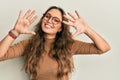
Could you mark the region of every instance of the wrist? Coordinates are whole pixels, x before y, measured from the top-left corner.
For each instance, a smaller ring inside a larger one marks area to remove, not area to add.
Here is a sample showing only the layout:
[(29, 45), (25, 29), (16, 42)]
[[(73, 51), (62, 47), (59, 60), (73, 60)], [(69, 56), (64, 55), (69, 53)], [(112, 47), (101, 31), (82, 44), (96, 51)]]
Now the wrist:
[(84, 33), (86, 34), (90, 34), (88, 33), (92, 30), (91, 29), (88, 25), (88, 27), (86, 27), (86, 29)]
[(14, 39), (16, 39), (19, 35), (19, 33), (13, 29), (11, 30), (10, 30), (8, 34), (10, 34), (8, 35)]
[(14, 29), (10, 30), (17, 36), (21, 35), (20, 34), (19, 32)]

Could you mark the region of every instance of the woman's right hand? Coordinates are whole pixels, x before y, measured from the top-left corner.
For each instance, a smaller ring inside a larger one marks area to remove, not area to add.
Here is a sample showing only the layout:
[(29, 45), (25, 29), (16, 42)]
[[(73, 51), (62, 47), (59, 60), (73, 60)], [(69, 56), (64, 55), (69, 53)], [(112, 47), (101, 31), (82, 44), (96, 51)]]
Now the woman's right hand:
[(20, 11), (17, 21), (13, 29), (18, 35), (21, 34), (31, 34), (35, 35), (35, 32), (33, 31), (31, 31), (28, 29), (31, 24), (37, 19), (37, 15), (36, 17), (34, 9), (33, 11), (29, 10), (24, 14), (26, 15), (22, 16), (22, 11)]

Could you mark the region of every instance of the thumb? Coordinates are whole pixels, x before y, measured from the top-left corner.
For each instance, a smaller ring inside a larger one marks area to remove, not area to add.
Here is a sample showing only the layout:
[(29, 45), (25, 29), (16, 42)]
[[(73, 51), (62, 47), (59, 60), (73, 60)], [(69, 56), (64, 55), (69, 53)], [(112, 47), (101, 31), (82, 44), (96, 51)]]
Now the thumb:
[(27, 31), (27, 34), (37, 35), (36, 34), (34, 31)]
[(72, 38), (74, 38), (80, 34), (81, 34), (81, 33), (77, 31), (78, 32), (76, 32), (72, 34)]

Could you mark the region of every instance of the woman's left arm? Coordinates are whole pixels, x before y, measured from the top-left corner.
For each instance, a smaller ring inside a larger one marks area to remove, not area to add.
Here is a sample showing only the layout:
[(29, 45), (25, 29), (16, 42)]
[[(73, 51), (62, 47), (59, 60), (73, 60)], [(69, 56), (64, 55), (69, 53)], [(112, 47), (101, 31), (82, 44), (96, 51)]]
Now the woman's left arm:
[(91, 29), (84, 19), (82, 18), (78, 12), (79, 11), (75, 11), (75, 12), (77, 16), (77, 18), (70, 13), (69, 12), (67, 17), (67, 15), (64, 15), (65, 18), (69, 20), (67, 21), (63, 21), (63, 23), (69, 26), (73, 26), (76, 30), (76, 31), (72, 36), (73, 38), (77, 36), (78, 35), (82, 34), (83, 32), (85, 34), (93, 41), (97, 48), (103, 52), (105, 52), (111, 49), (110, 48), (110, 47), (108, 43), (97, 33), (92, 29)]

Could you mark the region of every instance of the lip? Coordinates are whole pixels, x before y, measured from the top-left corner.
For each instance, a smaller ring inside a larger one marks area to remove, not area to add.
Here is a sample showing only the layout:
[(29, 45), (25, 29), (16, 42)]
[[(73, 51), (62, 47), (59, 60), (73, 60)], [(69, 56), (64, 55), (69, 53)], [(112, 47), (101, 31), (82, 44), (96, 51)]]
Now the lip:
[(45, 27), (49, 29), (52, 29), (52, 26), (49, 24), (45, 24)]

